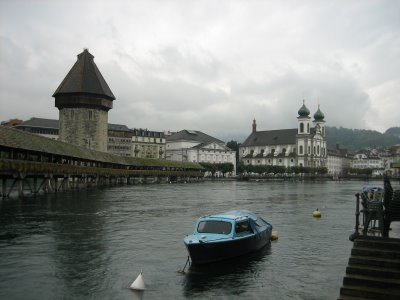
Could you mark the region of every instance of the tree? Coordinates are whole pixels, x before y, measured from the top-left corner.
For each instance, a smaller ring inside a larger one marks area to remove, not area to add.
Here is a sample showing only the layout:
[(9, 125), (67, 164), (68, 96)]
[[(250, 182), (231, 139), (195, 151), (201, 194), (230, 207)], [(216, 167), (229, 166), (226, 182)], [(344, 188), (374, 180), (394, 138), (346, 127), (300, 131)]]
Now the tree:
[(237, 153), (235, 153), (236, 155), (236, 163), (238, 166), (239, 160), (239, 148), (241, 144), (241, 143), (236, 142), (238, 141), (231, 140), (231, 141), (226, 143), (226, 146)]
[(234, 167), (232, 163), (220, 163), (222, 164), (217, 164), (217, 169), (222, 172), (224, 178), (226, 173), (231, 172), (234, 170)]

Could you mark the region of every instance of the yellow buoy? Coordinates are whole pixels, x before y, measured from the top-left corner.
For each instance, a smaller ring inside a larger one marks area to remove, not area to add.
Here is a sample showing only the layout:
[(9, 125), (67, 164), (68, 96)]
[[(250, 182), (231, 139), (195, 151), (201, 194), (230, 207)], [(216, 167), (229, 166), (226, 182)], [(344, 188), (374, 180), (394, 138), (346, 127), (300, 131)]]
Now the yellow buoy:
[(276, 231), (272, 231), (270, 239), (272, 240), (270, 241), (273, 241), (278, 239), (278, 232)]
[(321, 213), (318, 209), (318, 207), (313, 213), (313, 217), (317, 218), (321, 218)]

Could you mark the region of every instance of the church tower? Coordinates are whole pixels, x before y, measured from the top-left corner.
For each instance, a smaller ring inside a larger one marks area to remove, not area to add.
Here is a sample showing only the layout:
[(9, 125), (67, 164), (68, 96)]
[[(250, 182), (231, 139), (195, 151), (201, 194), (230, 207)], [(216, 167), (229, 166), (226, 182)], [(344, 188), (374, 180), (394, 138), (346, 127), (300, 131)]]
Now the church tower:
[(257, 126), (255, 118), (253, 119), (252, 128), (252, 133), (256, 133), (257, 129)]
[(86, 49), (79, 54), (76, 62), (54, 93), (55, 105), (59, 110), (59, 139), (65, 142), (103, 152), (107, 152), (108, 132), (108, 112), (113, 106), (114, 96), (93, 60), (94, 56)]
[(318, 109), (316, 113), (315, 113), (313, 117), (314, 117), (313, 123), (315, 124), (317, 130), (319, 129), (322, 136), (325, 137), (325, 123), (324, 119), (325, 117), (323, 113), (320, 109), (319, 105), (318, 104)]
[(310, 116), (309, 118), (310, 111), (305, 105), (305, 100), (303, 100), (303, 104), (301, 108), (300, 108), (298, 112), (299, 116), (298, 117), (298, 134), (302, 134), (302, 135), (306, 134), (310, 134)]
[(327, 151), (326, 136), (324, 115), (320, 108), (318, 104), (318, 109), (314, 115), (313, 123), (315, 124), (315, 133), (313, 139), (313, 151), (314, 157), (313, 166), (318, 167), (325, 167), (327, 163)]
[(298, 162), (298, 166), (306, 167), (310, 166), (310, 156), (311, 144), (310, 125), (311, 121), (310, 114), (310, 110), (305, 106), (305, 102), (303, 99), (303, 106), (299, 109), (298, 114), (299, 116), (297, 117), (298, 121), (298, 126), (296, 138), (296, 143)]

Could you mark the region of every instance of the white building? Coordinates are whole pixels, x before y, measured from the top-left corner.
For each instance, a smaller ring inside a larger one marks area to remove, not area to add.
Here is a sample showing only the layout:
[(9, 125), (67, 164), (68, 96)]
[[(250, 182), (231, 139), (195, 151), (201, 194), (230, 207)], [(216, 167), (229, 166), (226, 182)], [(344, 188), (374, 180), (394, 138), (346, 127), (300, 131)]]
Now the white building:
[(224, 142), (199, 131), (189, 130), (183, 130), (166, 137), (166, 159), (171, 161), (194, 162), (202, 163), (201, 162), (220, 164), (221, 163), (231, 163), (234, 168), (233, 174), (236, 174), (236, 152), (225, 146)]
[(163, 159), (165, 158), (166, 148), (166, 140), (165, 136), (163, 132), (152, 131), (145, 129), (132, 129), (132, 152), (131, 156), (136, 157), (144, 158)]
[(359, 151), (358, 153), (354, 155), (352, 162), (352, 168), (355, 169), (371, 169), (373, 175), (382, 175), (385, 169), (385, 163), (383, 159), (377, 155), (373, 155), (371, 151)]
[(324, 115), (319, 108), (314, 115), (314, 120), (311, 122), (310, 112), (303, 102), (303, 105), (298, 112), (298, 128), (263, 131), (257, 131), (256, 123), (253, 119), (252, 132), (242, 145), (239, 148), (239, 159), (246, 165), (275, 165), (289, 167), (293, 166), (314, 167), (326, 167), (327, 154)]
[(351, 166), (352, 157), (350, 157), (347, 151), (347, 149), (340, 149), (338, 144), (335, 149), (328, 149), (327, 164), (328, 174), (335, 176), (338, 176), (343, 175), (345, 170), (350, 168)]

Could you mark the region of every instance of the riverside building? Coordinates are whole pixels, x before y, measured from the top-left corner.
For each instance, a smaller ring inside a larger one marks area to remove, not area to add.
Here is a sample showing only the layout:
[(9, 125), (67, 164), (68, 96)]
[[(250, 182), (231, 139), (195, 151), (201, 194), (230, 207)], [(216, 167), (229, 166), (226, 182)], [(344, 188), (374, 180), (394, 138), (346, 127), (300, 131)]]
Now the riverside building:
[(166, 139), (164, 133), (156, 131), (152, 131), (145, 129), (132, 129), (132, 157), (148, 158), (161, 159), (165, 159), (166, 147)]
[(182, 130), (166, 137), (166, 159), (171, 161), (194, 162), (201, 163), (201, 162), (218, 164), (225, 163), (231, 163), (234, 168), (233, 174), (236, 174), (236, 152), (227, 147), (223, 141), (208, 135), (200, 131), (190, 130)]
[(325, 124), (324, 115), (318, 106), (318, 111), (314, 114), (314, 120), (311, 122), (310, 112), (303, 100), (303, 104), (298, 113), (298, 127), (293, 129), (288, 129), (261, 131), (257, 131), (257, 126), (255, 118), (253, 121), (251, 133), (245, 141), (239, 148), (239, 160), (246, 165), (274, 165), (288, 167), (296, 166), (311, 167), (327, 167), (327, 154)]

